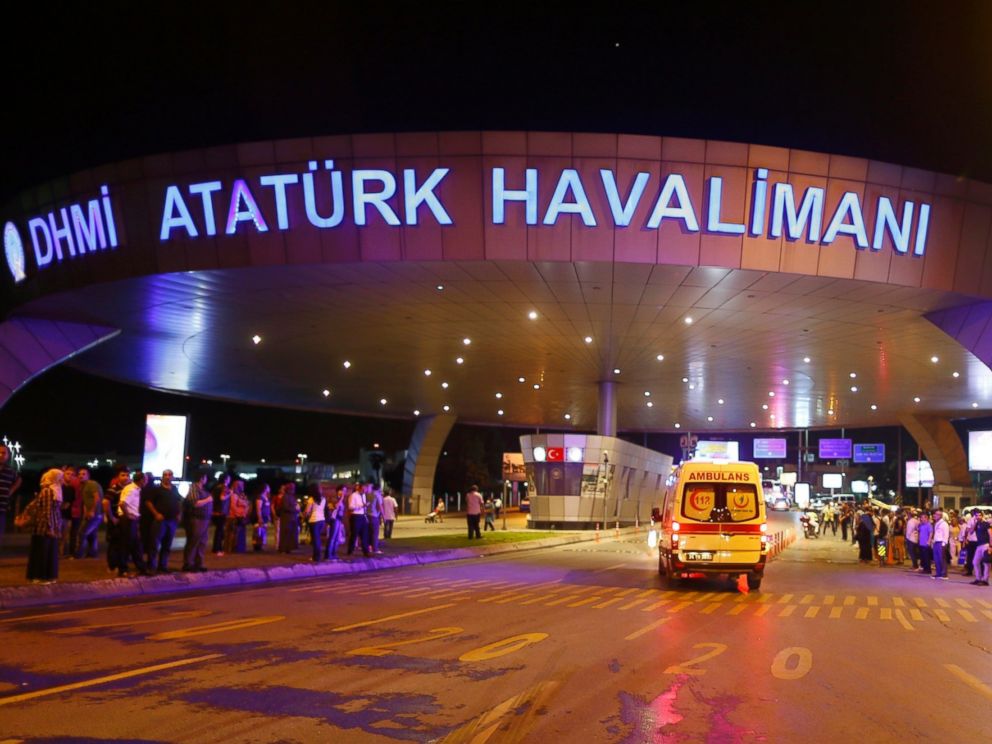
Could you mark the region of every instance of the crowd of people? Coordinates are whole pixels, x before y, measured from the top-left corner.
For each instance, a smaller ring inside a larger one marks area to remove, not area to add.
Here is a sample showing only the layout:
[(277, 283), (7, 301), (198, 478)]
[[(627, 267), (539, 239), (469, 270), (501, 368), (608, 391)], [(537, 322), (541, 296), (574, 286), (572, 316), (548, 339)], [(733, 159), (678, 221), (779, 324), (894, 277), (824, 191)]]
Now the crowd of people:
[(821, 536), (829, 534), (858, 545), (859, 561), (864, 564), (872, 563), (905, 565), (908, 559), (912, 570), (935, 579), (947, 580), (950, 566), (960, 566), (963, 575), (973, 577), (972, 585), (988, 586), (992, 553), (989, 549), (990, 535), (990, 520), (982, 510), (974, 509), (967, 515), (951, 510), (925, 508), (900, 507), (894, 510), (875, 506), (867, 501), (859, 505), (826, 503), (818, 518), (818, 531)]
[[(391, 539), (399, 505), (394, 496), (371, 482), (337, 486), (329, 482), (309, 483), (302, 499), (297, 496), (295, 482), (281, 483), (273, 496), (270, 484), (254, 480), (247, 482), (224, 472), (211, 481), (209, 472), (196, 473), (185, 496), (180, 495), (172, 471), (165, 470), (157, 482), (151, 473), (129, 472), (125, 466), (116, 466), (105, 490), (93, 477), (89, 468), (68, 466), (44, 472), (38, 493), (17, 516), (17, 527), (31, 534), (26, 578), (35, 583), (54, 583), (58, 577), (60, 559), (82, 560), (99, 556), (99, 536), (103, 530), (108, 572), (123, 577), (169, 573), (173, 542), (180, 527), (185, 534), (181, 571), (204, 572), (207, 551), (218, 557), (233, 553), (260, 552), (271, 546), (282, 553), (296, 553), (306, 539), (310, 543), (313, 561), (337, 560), (341, 548), (351, 557), (359, 546), (364, 557), (382, 554), (381, 541)], [(18, 485), (5, 469), (0, 446), (0, 520), (5, 520), (10, 496)]]

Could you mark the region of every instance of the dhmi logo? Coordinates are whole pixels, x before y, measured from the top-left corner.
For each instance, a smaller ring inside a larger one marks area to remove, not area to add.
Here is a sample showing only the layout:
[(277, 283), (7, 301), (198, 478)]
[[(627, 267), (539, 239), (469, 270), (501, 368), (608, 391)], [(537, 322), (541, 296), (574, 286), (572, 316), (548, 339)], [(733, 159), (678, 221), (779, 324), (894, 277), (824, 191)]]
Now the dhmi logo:
[(14, 279), (15, 283), (19, 283), (26, 278), (25, 267), (25, 257), (22, 240), (16, 227), (12, 222), (7, 222), (4, 228), (3, 238), (6, 258), (9, 269)]

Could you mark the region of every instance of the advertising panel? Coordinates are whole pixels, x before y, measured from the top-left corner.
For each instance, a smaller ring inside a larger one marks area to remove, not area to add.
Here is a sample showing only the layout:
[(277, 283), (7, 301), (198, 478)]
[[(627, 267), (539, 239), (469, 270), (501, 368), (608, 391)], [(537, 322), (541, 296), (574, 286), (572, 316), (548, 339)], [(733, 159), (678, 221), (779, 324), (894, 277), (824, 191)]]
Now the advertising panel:
[(700, 440), (696, 443), (695, 454), (695, 459), (700, 460), (724, 460), (737, 461), (739, 458), (739, 443), (735, 441), (716, 441)]
[(992, 471), (992, 431), (969, 431), (968, 448), (968, 454), (969, 470), (974, 471)]
[(152, 473), (159, 477), (164, 470), (172, 470), (177, 478), (181, 478), (184, 472), (188, 427), (188, 416), (147, 414), (142, 471)]
[(753, 445), (753, 455), (754, 459), (784, 459), (786, 456), (786, 448), (787, 440), (784, 438), (755, 438)]
[(502, 480), (523, 482), (527, 480), (525, 466), (523, 457), (523, 453), (510, 453), (504, 452), (502, 458)]
[(819, 442), (818, 455), (820, 459), (850, 459), (852, 455), (852, 439), (821, 439)]
[(931, 488), (934, 484), (934, 475), (929, 461), (923, 460), (919, 461), (906, 461), (906, 471), (905, 486), (908, 488)]
[(876, 444), (855, 444), (853, 447), (853, 463), (869, 464), (874, 463), (880, 464), (885, 462), (885, 445), (881, 443)]
[(822, 476), (822, 487), (828, 489), (839, 489), (843, 487), (843, 475), (840, 473), (824, 473)]

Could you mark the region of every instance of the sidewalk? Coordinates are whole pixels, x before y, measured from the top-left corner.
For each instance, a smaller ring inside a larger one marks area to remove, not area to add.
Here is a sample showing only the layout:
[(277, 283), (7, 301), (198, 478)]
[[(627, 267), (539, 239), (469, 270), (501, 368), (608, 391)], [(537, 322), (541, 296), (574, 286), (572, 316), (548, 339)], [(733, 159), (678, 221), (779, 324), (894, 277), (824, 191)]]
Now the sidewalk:
[[(339, 560), (312, 563), (310, 545), (302, 545), (294, 554), (275, 553), (272, 530), (265, 551), (217, 556), (207, 555), (205, 573), (184, 573), (179, 571), (185, 539), (180, 528), (168, 562), (173, 573), (147, 577), (119, 578), (107, 570), (104, 533), (100, 533), (100, 556), (95, 559), (60, 559), (58, 583), (48, 585), (32, 584), (25, 579), (29, 538), (26, 534), (6, 533), (0, 553), (0, 608), (5, 609), (177, 592), (206, 588), (247, 585), (359, 572), (469, 558), (595, 540), (595, 533), (590, 531), (536, 531), (527, 529), (527, 514), (508, 512), (504, 532), (502, 518), (496, 522), (497, 532), (483, 533), (483, 539), (469, 544), (465, 516), (450, 512), (443, 523), (427, 524), (419, 516), (400, 516), (395, 525), (392, 540), (380, 542), (384, 555), (367, 558), (360, 556), (345, 557), (342, 548)], [(612, 539), (613, 530), (602, 533), (602, 539)], [(622, 535), (634, 532), (635, 528), (620, 529)]]

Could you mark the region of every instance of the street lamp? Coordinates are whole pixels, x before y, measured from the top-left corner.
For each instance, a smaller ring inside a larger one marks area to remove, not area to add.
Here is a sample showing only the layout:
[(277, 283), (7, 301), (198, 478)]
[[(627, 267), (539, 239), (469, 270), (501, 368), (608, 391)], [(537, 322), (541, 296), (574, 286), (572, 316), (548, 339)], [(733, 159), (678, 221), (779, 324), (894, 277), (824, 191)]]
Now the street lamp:
[(220, 454), (220, 458), (223, 459), (225, 471), (227, 468), (228, 460), (232, 457), (228, 454)]

